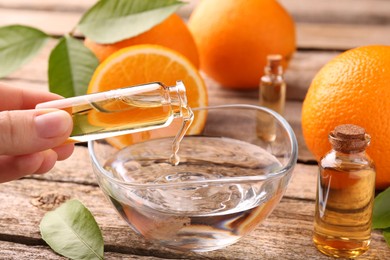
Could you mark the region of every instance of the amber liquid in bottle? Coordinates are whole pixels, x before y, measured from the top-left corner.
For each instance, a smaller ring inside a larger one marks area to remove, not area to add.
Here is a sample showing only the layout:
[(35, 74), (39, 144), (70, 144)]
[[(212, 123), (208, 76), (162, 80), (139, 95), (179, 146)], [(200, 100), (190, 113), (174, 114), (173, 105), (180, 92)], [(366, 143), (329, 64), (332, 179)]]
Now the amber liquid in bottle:
[[(329, 138), (333, 148), (328, 154), (324, 156), (320, 162), (315, 213), (314, 230), (313, 240), (319, 251), (329, 256), (351, 258), (359, 256), (369, 249), (371, 234), (371, 227), (374, 193), (375, 195), (375, 171), (372, 160), (365, 154), (365, 149), (369, 142), (369, 136), (364, 133), (364, 129), (358, 127), (359, 133), (349, 134), (348, 129), (356, 127), (348, 124), (345, 131), (345, 124), (336, 128), (334, 132), (330, 134)], [(350, 136), (360, 137), (355, 139)]]
[[(286, 84), (283, 77), (283, 70), (281, 65), (282, 57), (281, 55), (270, 55), (266, 58), (268, 59), (268, 63), (265, 69), (265, 75), (261, 78), (259, 88), (259, 102), (260, 106), (263, 106), (273, 110), (278, 113), (283, 115), (284, 111), (286, 95)], [(276, 123), (274, 117), (263, 112), (259, 112), (258, 116), (257, 125), (257, 134), (262, 140), (271, 142), (275, 140), (276, 136)]]

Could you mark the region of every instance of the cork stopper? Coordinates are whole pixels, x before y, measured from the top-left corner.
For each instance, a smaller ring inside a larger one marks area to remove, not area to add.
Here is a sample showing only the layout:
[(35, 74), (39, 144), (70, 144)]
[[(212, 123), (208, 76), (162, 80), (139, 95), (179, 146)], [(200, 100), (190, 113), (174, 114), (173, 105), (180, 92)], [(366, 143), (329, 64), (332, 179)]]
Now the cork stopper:
[(345, 153), (355, 153), (364, 151), (369, 144), (370, 140), (370, 135), (366, 134), (365, 129), (359, 126), (351, 124), (343, 124), (345, 125), (340, 125), (335, 128), (329, 135), (329, 139), (332, 146), (334, 150)]
[(282, 72), (282, 65), (281, 67), (282, 59), (283, 59), (282, 55), (277, 54), (267, 55), (267, 66), (270, 73), (275, 74), (281, 74)]

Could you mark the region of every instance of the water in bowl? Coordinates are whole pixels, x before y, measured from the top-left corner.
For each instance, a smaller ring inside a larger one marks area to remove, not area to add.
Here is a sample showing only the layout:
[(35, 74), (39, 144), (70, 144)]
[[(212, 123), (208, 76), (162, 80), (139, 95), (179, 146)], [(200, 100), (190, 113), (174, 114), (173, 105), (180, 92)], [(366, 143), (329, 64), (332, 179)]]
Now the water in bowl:
[[(114, 178), (133, 185), (119, 185), (111, 188), (108, 192), (110, 199), (120, 214), (136, 232), (140, 233), (147, 239), (156, 241), (166, 246), (181, 250), (202, 251), (210, 251), (232, 244), (252, 230), (271, 212), (283, 195), (283, 187), (280, 183), (267, 180), (266, 175), (277, 171), (282, 168), (277, 158), (258, 146), (238, 140), (218, 137), (185, 137), (180, 144), (180, 163), (174, 167), (170, 162), (172, 142), (171, 138), (152, 140), (130, 146), (118, 152), (107, 161), (104, 167)], [(264, 176), (264, 181), (258, 180), (259, 176)], [(258, 179), (250, 180), (251, 176)]]

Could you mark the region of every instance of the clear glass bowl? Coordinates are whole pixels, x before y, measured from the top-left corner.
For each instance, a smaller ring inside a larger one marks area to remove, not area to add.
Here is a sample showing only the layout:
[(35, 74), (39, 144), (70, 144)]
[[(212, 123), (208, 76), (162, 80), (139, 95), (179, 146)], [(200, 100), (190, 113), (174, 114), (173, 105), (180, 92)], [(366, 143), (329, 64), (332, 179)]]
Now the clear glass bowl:
[(90, 141), (88, 145), (94, 171), (101, 189), (117, 211), (135, 232), (149, 240), (177, 250), (202, 252), (218, 249), (234, 243), (257, 227), (273, 210), (282, 198), (296, 163), (298, 150), (296, 138), (287, 121), (271, 110), (261, 107), (249, 105), (225, 105), (202, 108), (207, 110), (207, 122), (201, 135), (184, 137), (179, 150), (180, 162), (179, 166), (173, 166), (168, 162), (171, 154), (172, 138), (155, 139), (129, 146), (119, 151), (105, 142), (99, 141)]

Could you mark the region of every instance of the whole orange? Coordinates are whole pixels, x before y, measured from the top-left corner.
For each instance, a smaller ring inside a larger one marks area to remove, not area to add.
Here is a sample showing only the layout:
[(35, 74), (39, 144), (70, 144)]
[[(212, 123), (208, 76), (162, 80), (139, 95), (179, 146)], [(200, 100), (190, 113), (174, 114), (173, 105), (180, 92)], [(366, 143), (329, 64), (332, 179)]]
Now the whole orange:
[(302, 129), (306, 144), (318, 161), (331, 148), (328, 139), (328, 133), (340, 124), (354, 124), (364, 127), (367, 133), (371, 135), (371, 144), (366, 151), (375, 162), (377, 173), (376, 188), (381, 189), (390, 186), (390, 77), (390, 46), (364, 46), (346, 51), (329, 62), (317, 73), (312, 82), (303, 103), (302, 114)]
[(226, 88), (245, 89), (256, 89), (260, 79), (263, 74), (266, 63), (266, 56), (270, 54), (281, 54), (284, 58), (283, 66), (286, 67), (296, 48), (295, 33), (295, 25), (293, 20), (283, 7), (275, 0), (203, 0), (197, 5), (190, 17), (188, 25), (198, 47), (201, 69), (209, 76)]
[(96, 55), (100, 62), (104, 61), (109, 56), (120, 49), (131, 46), (141, 44), (154, 44), (164, 46), (180, 53), (190, 60), (195, 67), (199, 69), (199, 62), (198, 51), (193, 37), (187, 26), (181, 18), (177, 14), (173, 14), (161, 23), (155, 26), (151, 29), (137, 36), (112, 44), (99, 44), (87, 38), (85, 39), (84, 44)]

